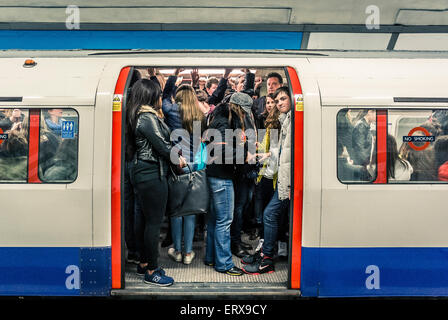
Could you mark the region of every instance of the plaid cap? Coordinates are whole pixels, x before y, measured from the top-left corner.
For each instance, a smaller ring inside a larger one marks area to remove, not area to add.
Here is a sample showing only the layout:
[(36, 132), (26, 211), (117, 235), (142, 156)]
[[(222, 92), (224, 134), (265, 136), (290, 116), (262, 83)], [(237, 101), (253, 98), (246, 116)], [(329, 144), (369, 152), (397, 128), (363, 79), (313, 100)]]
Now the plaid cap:
[(246, 110), (247, 108), (249, 111), (253, 104), (253, 99), (248, 95), (244, 93), (240, 92), (237, 92), (233, 94), (230, 99), (230, 103), (233, 103), (240, 106), (244, 109)]

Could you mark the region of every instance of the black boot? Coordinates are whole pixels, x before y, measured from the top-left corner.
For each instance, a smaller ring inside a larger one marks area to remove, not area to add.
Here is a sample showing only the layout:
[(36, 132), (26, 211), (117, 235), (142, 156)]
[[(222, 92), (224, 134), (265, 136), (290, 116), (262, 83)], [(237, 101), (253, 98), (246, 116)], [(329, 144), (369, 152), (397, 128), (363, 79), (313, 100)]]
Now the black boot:
[(238, 257), (241, 258), (247, 255), (249, 255), (249, 252), (244, 249), (240, 244), (231, 244), (231, 250), (232, 254), (233, 254)]

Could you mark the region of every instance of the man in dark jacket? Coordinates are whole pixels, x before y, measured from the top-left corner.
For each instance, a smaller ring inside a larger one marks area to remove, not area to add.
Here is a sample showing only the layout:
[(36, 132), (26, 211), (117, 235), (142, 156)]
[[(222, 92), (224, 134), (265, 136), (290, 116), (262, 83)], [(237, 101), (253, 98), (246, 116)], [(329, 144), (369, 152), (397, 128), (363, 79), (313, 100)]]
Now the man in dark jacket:
[(225, 95), (226, 90), (228, 85), (228, 80), (231, 70), (232, 69), (226, 68), (223, 77), (219, 80), (218, 84), (214, 91), (207, 88), (206, 91), (209, 96), (208, 99), (208, 103), (212, 109), (222, 101)]
[[(281, 75), (275, 72), (272, 72), (267, 75), (267, 93), (274, 93), (278, 88), (282, 86), (283, 82), (283, 79)], [(253, 105), (252, 110), (254, 115), (257, 120), (265, 110), (266, 102), (266, 96), (264, 96), (257, 99), (255, 99)]]
[(372, 134), (370, 128), (371, 123), (374, 123), (376, 119), (376, 114), (375, 110), (369, 110), (355, 125), (352, 132), (352, 146), (353, 154), (350, 155), (355, 165), (359, 165), (366, 166), (370, 163), (372, 150), (373, 141)]

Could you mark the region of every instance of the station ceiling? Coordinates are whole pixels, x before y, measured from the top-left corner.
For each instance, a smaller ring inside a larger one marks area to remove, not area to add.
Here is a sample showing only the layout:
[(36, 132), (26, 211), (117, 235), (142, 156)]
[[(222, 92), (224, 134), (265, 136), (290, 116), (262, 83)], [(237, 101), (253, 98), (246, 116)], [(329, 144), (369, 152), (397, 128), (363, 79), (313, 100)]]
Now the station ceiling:
[(191, 23), (198, 24), (276, 24), (299, 25), (303, 24), (338, 25), (360, 25), (365, 24), (368, 14), (366, 10), (373, 5), (379, 9), (381, 24), (388, 25), (448, 25), (448, 0), (347, 0), (285, 0), (281, 1), (269, 0), (259, 0), (252, 2), (231, 0), (227, 1), (205, 0), (174, 0), (163, 2), (159, 0), (129, 0), (124, 3), (122, 0), (105, 0), (93, 2), (89, 0), (41, 0), (37, 6), (35, 0), (1, 0), (0, 5), (0, 21), (5, 23), (12, 22), (65, 22), (66, 8), (70, 5), (77, 5), (81, 10), (81, 21), (88, 23), (136, 23), (177, 24)]
[(41, 0), (37, 6), (35, 0), (0, 0), (0, 29), (20, 30), (39, 29), (64, 29), (70, 12), (69, 6), (76, 6), (79, 10), (80, 30), (187, 30), (294, 31), (303, 33), (301, 49), (372, 50), (448, 50), (448, 0), (312, 0), (285, 0), (281, 1), (269, 0), (259, 0), (252, 2), (231, 0), (227, 1), (205, 0), (173, 0), (163, 2), (159, 0), (129, 0), (125, 3), (121, 0), (105, 0), (93, 2), (89, 0)]

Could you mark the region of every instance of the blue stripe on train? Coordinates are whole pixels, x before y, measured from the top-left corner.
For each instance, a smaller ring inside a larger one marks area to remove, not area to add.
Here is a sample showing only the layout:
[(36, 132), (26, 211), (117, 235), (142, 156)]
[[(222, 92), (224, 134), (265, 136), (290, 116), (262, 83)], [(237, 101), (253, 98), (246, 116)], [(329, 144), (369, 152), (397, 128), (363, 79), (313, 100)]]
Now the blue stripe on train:
[(303, 296), (339, 297), (367, 296), (448, 296), (448, 248), (311, 248), (303, 247), (302, 252), (301, 289)]
[(38, 50), (103, 49), (208, 49), (251, 49), (256, 50), (289, 49), (296, 50), (300, 49), (302, 38), (302, 32), (234, 31), (98, 31), (76, 30), (0, 30), (0, 49), (6, 50), (11, 49)]
[(109, 295), (111, 286), (111, 247), (90, 248), (68, 247), (0, 247), (0, 295), (21, 296), (52, 296)]

